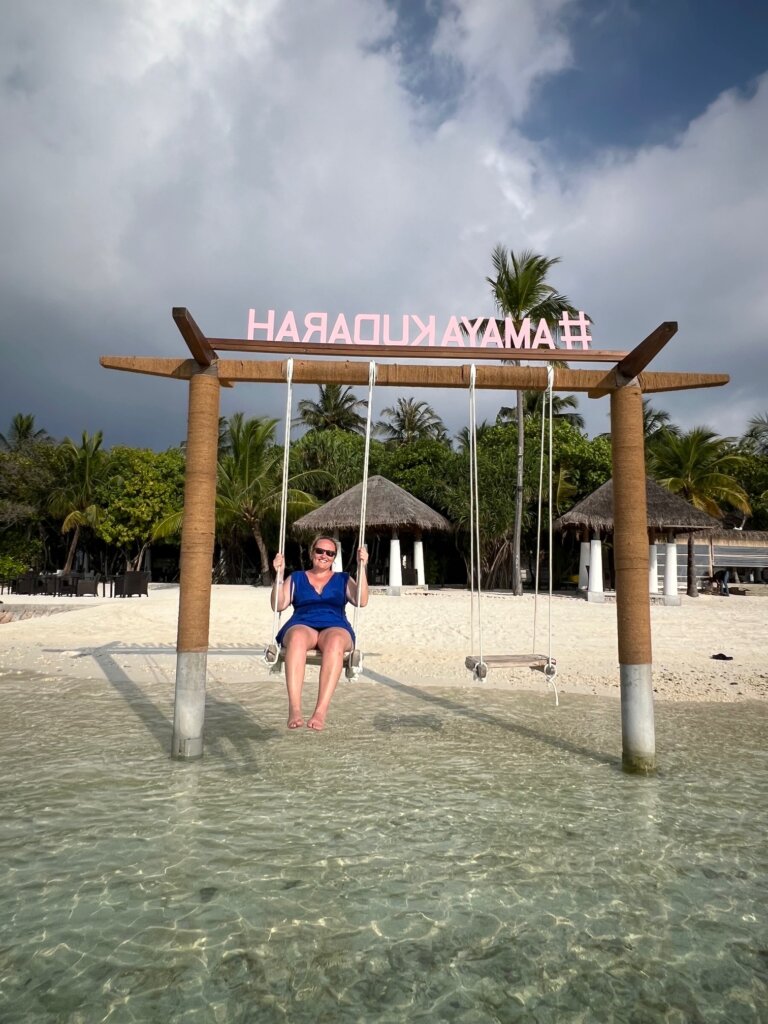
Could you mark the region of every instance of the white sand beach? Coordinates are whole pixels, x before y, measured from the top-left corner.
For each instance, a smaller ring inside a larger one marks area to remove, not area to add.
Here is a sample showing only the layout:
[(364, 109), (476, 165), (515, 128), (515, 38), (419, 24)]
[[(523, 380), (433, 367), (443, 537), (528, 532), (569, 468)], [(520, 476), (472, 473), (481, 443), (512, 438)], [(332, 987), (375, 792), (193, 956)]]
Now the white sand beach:
[[(147, 598), (36, 598), (2, 595), (0, 609), (0, 673), (83, 679), (124, 678), (173, 686), (179, 589), (177, 585), (153, 584)], [(768, 587), (756, 587), (748, 596), (683, 598), (681, 607), (652, 606), (654, 686), (658, 700), (736, 702), (768, 699)], [(381, 676), (417, 687), (480, 687), (547, 692), (544, 674), (527, 668), (493, 669), (485, 683), (474, 682), (464, 666), (465, 655), (478, 652), (470, 648), (470, 601), (467, 592), (435, 591), (391, 596), (375, 592), (361, 614), (359, 632), (368, 678)], [(575, 596), (558, 595), (551, 600), (552, 654), (557, 659), (559, 692), (619, 697), (619, 684), (615, 604), (590, 604)], [(242, 586), (213, 586), (208, 670), (211, 683), (239, 690), (242, 683), (280, 682), (261, 660), (264, 645), (271, 639), (272, 617), (265, 589)], [(533, 597), (491, 593), (483, 596), (483, 654), (528, 653), (533, 649)], [(536, 651), (547, 654), (549, 609), (546, 596), (539, 598)], [(22, 608), (33, 617), (1, 622)], [(712, 660), (720, 652), (734, 660)]]

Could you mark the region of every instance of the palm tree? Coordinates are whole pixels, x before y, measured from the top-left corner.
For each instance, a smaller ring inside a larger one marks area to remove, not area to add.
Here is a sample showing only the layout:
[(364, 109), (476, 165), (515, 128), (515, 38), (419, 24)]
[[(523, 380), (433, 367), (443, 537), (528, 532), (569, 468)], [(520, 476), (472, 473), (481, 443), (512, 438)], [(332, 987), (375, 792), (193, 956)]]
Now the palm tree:
[[(526, 317), (534, 321), (545, 320), (550, 327), (556, 327), (564, 310), (573, 316), (578, 312), (567, 297), (559, 293), (546, 281), (548, 273), (560, 258), (547, 258), (527, 250), (517, 254), (498, 244), (491, 255), (496, 277), (488, 277), (497, 309), (505, 317), (510, 317), (518, 330)], [(516, 395), (518, 436), (514, 526), (512, 588), (514, 594), (522, 595), (521, 552), (522, 524), (523, 517), (524, 429), (525, 409), (522, 394), (519, 390)]]
[[(470, 428), (465, 425), (456, 437), (459, 451), (468, 451), (470, 444)], [(495, 426), (484, 420), (476, 426), (476, 439), (479, 444)], [(497, 416), (496, 426), (499, 421)]]
[(59, 449), (62, 461), (62, 480), (49, 497), (49, 509), (53, 515), (63, 519), (62, 533), (73, 532), (63, 572), (71, 571), (82, 527), (97, 529), (104, 512), (96, 503), (95, 498), (98, 487), (110, 471), (108, 454), (101, 448), (103, 436), (100, 430), (91, 436), (83, 430), (82, 441), (78, 444), (66, 437)]
[(343, 430), (358, 433), (365, 433), (366, 417), (360, 410), (367, 410), (367, 402), (356, 397), (350, 387), (343, 387), (338, 384), (319, 385), (319, 399), (316, 403), (307, 399), (301, 400), (298, 405), (298, 415), (294, 420), (294, 425), (302, 425), (312, 429), (326, 429), (334, 427)]
[[(577, 429), (584, 430), (585, 426), (584, 418), (578, 412), (572, 411), (578, 408), (578, 399), (573, 394), (563, 396), (552, 394), (552, 410), (553, 418), (568, 422)], [(541, 415), (544, 402), (544, 392), (531, 392), (520, 392), (523, 396), (524, 416), (527, 418)], [(497, 424), (511, 422), (516, 416), (516, 408), (504, 406), (500, 408), (496, 420)]]
[(382, 410), (382, 419), (377, 422), (376, 429), (386, 443), (394, 444), (410, 442), (416, 440), (430, 438), (444, 441), (447, 437), (447, 430), (441, 418), (427, 402), (408, 399), (399, 398), (395, 406), (387, 407)]
[(32, 442), (50, 442), (51, 438), (43, 428), (35, 429), (35, 416), (31, 414), (26, 414), (17, 413), (12, 419), (10, 429), (7, 436), (0, 434), (0, 448), (7, 450), (18, 450), (26, 444)]
[(646, 441), (650, 441), (662, 431), (667, 431), (679, 436), (681, 432), (679, 427), (673, 424), (669, 413), (664, 410), (655, 408), (651, 403), (650, 398), (643, 398), (643, 424), (644, 434)]
[[(663, 486), (682, 497), (696, 507), (717, 518), (723, 518), (721, 503), (726, 503), (748, 515), (751, 511), (748, 496), (733, 474), (741, 469), (745, 459), (733, 449), (734, 439), (719, 436), (705, 427), (695, 427), (687, 433), (676, 434), (669, 430), (659, 434), (649, 457), (649, 473)], [(693, 597), (697, 596), (695, 573), (693, 533), (689, 533), (688, 546), (688, 594)]]
[(743, 439), (752, 450), (757, 454), (768, 455), (768, 413), (764, 414), (757, 414), (750, 419), (748, 429), (745, 434)]

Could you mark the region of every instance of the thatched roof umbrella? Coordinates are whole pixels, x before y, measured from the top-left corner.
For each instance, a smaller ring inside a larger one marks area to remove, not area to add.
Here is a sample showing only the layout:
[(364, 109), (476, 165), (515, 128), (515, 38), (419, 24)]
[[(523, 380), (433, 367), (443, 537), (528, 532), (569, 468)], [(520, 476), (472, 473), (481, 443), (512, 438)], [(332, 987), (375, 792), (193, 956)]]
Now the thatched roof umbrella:
[[(451, 523), (443, 516), (402, 488), (382, 476), (377, 475), (369, 478), (367, 492), (366, 529), (376, 529), (418, 531), (450, 531)], [(358, 529), (362, 494), (362, 482), (297, 520), (293, 525), (294, 531), (305, 534), (329, 530), (348, 531)]]
[[(413, 568), (416, 583), (425, 585), (423, 552), (421, 536), (424, 531), (451, 531), (451, 522), (402, 488), (382, 476), (376, 475), (368, 479), (366, 514), (366, 530), (374, 533), (386, 532), (390, 534), (389, 571), (389, 587), (398, 594), (402, 579), (399, 532), (413, 533), (414, 537)], [(358, 532), (362, 494), (362, 482), (313, 511), (297, 520), (293, 525), (294, 532), (301, 534), (328, 533), (332, 536), (349, 531)]]
[[(649, 530), (682, 533), (716, 530), (722, 525), (718, 521), (660, 485), (650, 478), (646, 478), (647, 509)], [(592, 532), (609, 533), (613, 532), (613, 483), (610, 479), (553, 523), (556, 530), (580, 530), (587, 529)]]
[[(675, 535), (681, 533), (688, 533), (688, 593), (694, 597), (697, 592), (693, 535), (701, 531), (712, 531), (720, 527), (720, 522), (663, 487), (650, 478), (646, 478), (647, 518), (651, 544), (655, 543), (654, 534), (660, 532)], [(609, 480), (552, 524), (557, 530), (580, 532), (582, 543), (582, 555), (579, 575), (581, 584), (584, 560), (584, 549), (590, 547), (585, 543), (589, 535), (613, 533), (613, 482)], [(655, 561), (651, 561), (650, 575), (655, 579)], [(668, 587), (672, 588), (673, 584), (671, 578), (668, 585), (665, 577), (665, 595)], [(677, 602), (675, 582), (675, 594), (668, 598)], [(651, 548), (651, 553), (655, 559), (655, 548)], [(670, 570), (672, 575), (676, 576), (676, 570)]]

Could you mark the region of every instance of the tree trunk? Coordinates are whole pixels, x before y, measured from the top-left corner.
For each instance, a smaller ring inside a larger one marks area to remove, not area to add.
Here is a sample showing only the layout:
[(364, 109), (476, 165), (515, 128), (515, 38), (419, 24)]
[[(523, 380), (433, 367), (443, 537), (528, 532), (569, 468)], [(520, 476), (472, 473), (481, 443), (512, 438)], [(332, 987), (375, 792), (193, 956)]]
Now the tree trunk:
[(515, 510), (513, 555), (512, 591), (515, 596), (522, 596), (523, 590), (521, 568), (521, 552), (523, 501), (524, 447), (525, 443), (524, 428), (525, 418), (523, 404), (523, 392), (517, 390), (516, 394), (517, 424), (518, 435), (517, 444), (517, 470), (515, 500)]
[(64, 573), (68, 573), (72, 571), (72, 567), (74, 560), (79, 540), (80, 530), (79, 524), (74, 529), (74, 533), (73, 538), (70, 544), (65, 564), (63, 570)]
[(135, 557), (127, 560), (127, 565), (128, 571), (141, 571), (143, 558), (149, 544), (149, 542), (145, 542)]
[(687, 592), (689, 597), (698, 597), (698, 591), (696, 582), (695, 563), (695, 546), (693, 533), (689, 531), (688, 538), (687, 580)]
[(258, 523), (252, 523), (252, 533), (257, 545), (259, 551), (261, 564), (261, 581), (262, 585), (267, 586), (271, 584), (272, 580), (269, 562), (268, 551), (265, 543)]

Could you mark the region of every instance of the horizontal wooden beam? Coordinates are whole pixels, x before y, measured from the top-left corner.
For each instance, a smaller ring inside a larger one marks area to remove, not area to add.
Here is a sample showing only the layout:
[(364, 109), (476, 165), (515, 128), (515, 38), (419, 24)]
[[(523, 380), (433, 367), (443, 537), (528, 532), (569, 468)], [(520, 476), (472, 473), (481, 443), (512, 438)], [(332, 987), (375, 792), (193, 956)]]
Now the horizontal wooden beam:
[[(398, 387), (461, 388), (468, 387), (471, 369), (470, 363), (461, 366), (381, 364), (376, 369), (377, 385)], [(325, 362), (294, 360), (293, 382), (304, 384), (319, 384), (336, 383), (351, 386), (368, 385), (368, 365), (360, 362)], [(501, 390), (545, 390), (547, 386), (547, 370), (543, 367), (494, 366), (476, 366), (476, 385), (478, 389)], [(219, 377), (234, 382), (285, 382), (287, 362), (246, 360), (218, 360)], [(720, 386), (729, 382), (729, 375), (717, 375), (651, 372), (639, 375), (641, 389), (649, 392)], [(604, 376), (602, 371), (554, 367), (554, 390), (560, 392), (589, 392)]]
[[(376, 382), (378, 386), (425, 388), (468, 388), (470, 379), (471, 365), (452, 365), (376, 364)], [(293, 360), (293, 383), (298, 384), (340, 384), (350, 386), (368, 385), (369, 366), (365, 362), (349, 361), (335, 361)], [(476, 385), (478, 389), (521, 390), (545, 390), (547, 385), (547, 371), (545, 367), (521, 367), (510, 365), (476, 366)], [(286, 382), (287, 361), (219, 360), (218, 369), (220, 378), (233, 382)], [(578, 390), (584, 391), (604, 376), (601, 371), (576, 370), (557, 367), (555, 371), (555, 390)]]
[(308, 342), (249, 341), (233, 339), (208, 338), (208, 344), (217, 351), (261, 354), (312, 355), (333, 358), (397, 359), (420, 360), (424, 359), (481, 361), (500, 360), (588, 362), (618, 363), (628, 355), (628, 351), (565, 349), (520, 349), (491, 347), (483, 348), (454, 346), (448, 347), (409, 345), (396, 346)]
[[(469, 386), (471, 365), (422, 365), (390, 363), (377, 365), (376, 377), (378, 386), (425, 388), (465, 388)], [(294, 360), (293, 381), (297, 384), (339, 384), (351, 386), (367, 386), (369, 369), (364, 361), (346, 361)], [(511, 365), (476, 366), (476, 387), (485, 390), (545, 390), (547, 386), (547, 371), (545, 367), (523, 367)], [(255, 360), (219, 360), (211, 366), (224, 386), (236, 383), (286, 383), (287, 361)], [(131, 356), (103, 356), (99, 361), (105, 368), (187, 380), (202, 369), (194, 360)], [(721, 386), (729, 382), (729, 376), (723, 374), (669, 373), (647, 372), (637, 378), (641, 390), (647, 393)], [(591, 393), (604, 381), (604, 373), (599, 370), (572, 369), (559, 366), (554, 368), (554, 391)]]
[[(730, 382), (730, 374), (713, 374), (666, 372), (647, 372), (639, 374), (637, 378), (639, 386), (644, 393), (652, 393), (699, 389), (725, 386)], [(588, 397), (593, 397), (592, 392), (588, 391)]]
[(193, 359), (131, 356), (102, 356), (99, 361), (101, 366), (108, 369), (112, 369), (142, 374), (188, 380), (200, 370), (199, 364)]

